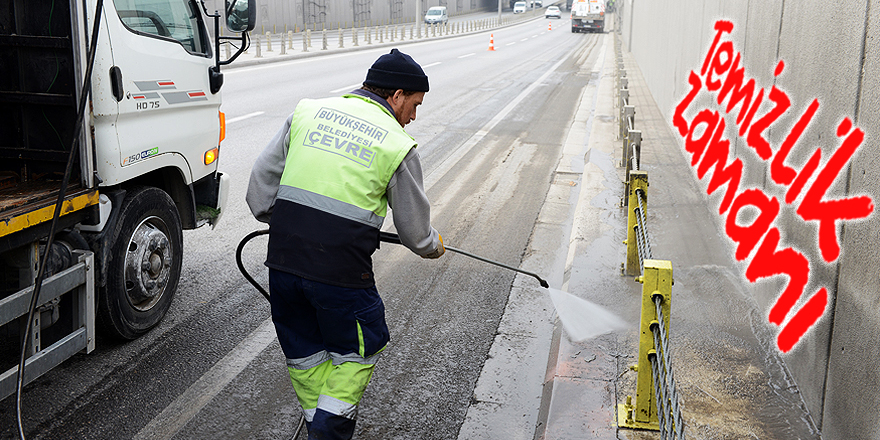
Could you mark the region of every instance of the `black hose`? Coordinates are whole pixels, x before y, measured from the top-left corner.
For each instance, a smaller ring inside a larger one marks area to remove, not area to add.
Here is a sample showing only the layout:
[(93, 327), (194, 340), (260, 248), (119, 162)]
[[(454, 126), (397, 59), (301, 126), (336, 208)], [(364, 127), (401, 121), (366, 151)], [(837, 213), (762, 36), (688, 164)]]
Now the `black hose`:
[(22, 339), (20, 357), (16, 387), (16, 416), (20, 439), (25, 440), (24, 432), (21, 414), (21, 395), (24, 377), (28, 338), (33, 322), (33, 317), (36, 309), (48, 259), (56, 231), (58, 219), (72, 171), (75, 154), (83, 123), (87, 98), (90, 92), (91, 78), (97, 47), (97, 40), (103, 7), (103, 0), (98, 0), (92, 32), (88, 56), (87, 68), (84, 76), (78, 105), (77, 116), (71, 146), (54, 211), (49, 234), (43, 255), (38, 270), (28, 311), (27, 323)]
[(239, 269), (243, 276), (265, 297), (268, 302), (269, 299), (269, 294), (246, 270), (242, 262), (242, 252), (245, 245), (252, 239), (261, 235), (265, 235), (269, 233), (269, 229), (259, 230), (251, 232), (241, 240), (236, 251), (236, 262)]
[[(268, 301), (270, 300), (269, 293), (248, 273), (243, 264), (242, 259), (242, 252), (245, 246), (249, 241), (258, 236), (269, 234), (269, 229), (264, 229), (251, 232), (242, 239), (239, 244), (236, 251), (236, 261), (238, 268), (247, 281), (255, 287), (266, 299)], [(304, 416), (301, 416), (294, 434), (293, 435), (290, 440), (294, 440), (298, 437), (305, 422)]]

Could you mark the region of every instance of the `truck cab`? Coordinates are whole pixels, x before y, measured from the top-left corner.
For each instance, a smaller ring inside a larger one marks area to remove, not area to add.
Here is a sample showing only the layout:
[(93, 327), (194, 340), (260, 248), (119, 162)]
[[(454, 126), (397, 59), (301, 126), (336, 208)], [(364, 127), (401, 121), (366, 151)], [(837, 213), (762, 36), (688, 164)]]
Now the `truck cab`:
[[(94, 326), (113, 339), (135, 339), (157, 325), (170, 306), (180, 276), (183, 253), (182, 230), (217, 223), (223, 208), (228, 179), (217, 171), (218, 160), (225, 129), (224, 114), (220, 112), (222, 77), (220, 66), (233, 60), (219, 61), (219, 41), (207, 32), (212, 23), (217, 36), (220, 15), (208, 13), (202, 0), (105, 0), (99, 10), (97, 0), (41, 2), (13, 0), (0, 13), (0, 104), (0, 158), (0, 302), (0, 334), (26, 335), (29, 354), (58, 349), (56, 355), (40, 357), (58, 363), (80, 350), (90, 351), (94, 346)], [(37, 312), (22, 313), (21, 303), (35, 290), (37, 278), (53, 283), (58, 273), (83, 272), (74, 286), (39, 299)], [(226, 0), (227, 28), (241, 34), (242, 43), (255, 21), (255, 0)], [(8, 371), (0, 381), (0, 399), (8, 395)]]

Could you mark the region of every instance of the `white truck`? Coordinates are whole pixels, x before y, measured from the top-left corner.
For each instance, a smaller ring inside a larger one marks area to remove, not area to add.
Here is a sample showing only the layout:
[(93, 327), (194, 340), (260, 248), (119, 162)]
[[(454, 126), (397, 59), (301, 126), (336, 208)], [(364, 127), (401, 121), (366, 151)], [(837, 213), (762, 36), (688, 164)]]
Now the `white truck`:
[[(208, 26), (219, 36), (219, 12), (208, 13), (203, 0), (9, 0), (0, 11), (0, 211), (0, 351), (0, 400), (15, 391), (20, 358), (27, 358), (22, 381), (28, 383), (77, 352), (94, 350), (96, 329), (111, 337), (124, 340), (137, 338), (159, 323), (170, 306), (181, 273), (182, 231), (218, 221), (229, 180), (218, 171), (218, 154), (226, 130), (219, 92), (224, 79), (219, 67), (234, 60), (247, 44), (247, 35), (256, 21), (255, 0), (225, 0), (226, 28), (240, 36), (211, 38)], [(220, 40), (240, 40), (242, 49), (228, 60), (219, 60)], [(46, 262), (41, 288), (35, 289), (41, 262)], [(64, 194), (59, 217), (54, 215), (59, 194)], [(66, 190), (62, 184), (65, 171), (70, 178)], [(34, 289), (40, 296), (32, 302)]]
[(571, 33), (580, 32), (593, 31), (604, 32), (605, 12), (605, 0), (576, 0), (571, 6)]

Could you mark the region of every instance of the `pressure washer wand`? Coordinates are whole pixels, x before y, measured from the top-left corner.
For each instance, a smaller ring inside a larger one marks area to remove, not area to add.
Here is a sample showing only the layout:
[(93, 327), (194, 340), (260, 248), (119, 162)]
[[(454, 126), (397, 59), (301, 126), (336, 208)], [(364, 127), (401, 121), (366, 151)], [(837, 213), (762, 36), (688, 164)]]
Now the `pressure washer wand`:
[[(549, 288), (549, 284), (537, 274), (530, 272), (492, 260), (449, 246), (444, 245), (444, 249), (457, 253), (494, 265), (531, 276), (537, 279), (542, 287)], [(381, 231), (380, 234), (380, 241), (396, 244), (403, 244), (397, 234), (389, 232)]]

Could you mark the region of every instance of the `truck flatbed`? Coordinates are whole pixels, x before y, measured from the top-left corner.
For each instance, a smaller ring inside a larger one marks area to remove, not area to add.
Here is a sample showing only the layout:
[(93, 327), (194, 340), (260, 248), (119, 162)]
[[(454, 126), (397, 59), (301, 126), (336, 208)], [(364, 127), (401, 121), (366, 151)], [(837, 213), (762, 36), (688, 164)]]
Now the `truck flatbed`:
[[(33, 181), (4, 188), (0, 186), (0, 237), (2, 237), (52, 219), (54, 211), (54, 205), (57, 200), (59, 188), (59, 181)], [(84, 188), (77, 183), (69, 185), (62, 209), (61, 215), (68, 214), (98, 203), (98, 193), (97, 189)]]

